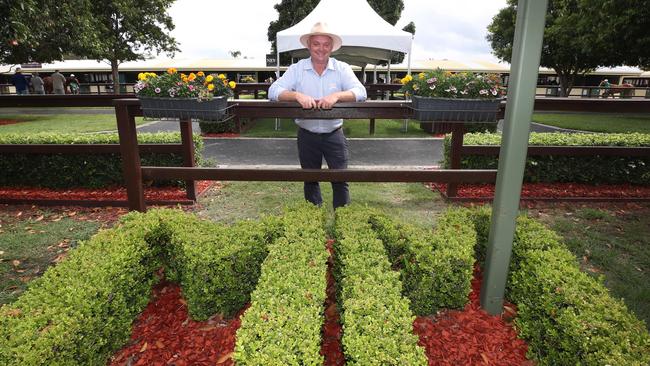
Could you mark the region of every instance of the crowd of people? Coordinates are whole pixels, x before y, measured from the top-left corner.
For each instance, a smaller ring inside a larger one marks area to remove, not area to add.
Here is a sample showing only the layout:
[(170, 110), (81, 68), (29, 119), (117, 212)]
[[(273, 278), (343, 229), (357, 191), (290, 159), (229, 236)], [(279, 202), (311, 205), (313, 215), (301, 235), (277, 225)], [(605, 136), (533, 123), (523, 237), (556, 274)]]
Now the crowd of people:
[(42, 77), (36, 72), (28, 76), (22, 73), (22, 69), (18, 67), (11, 79), (11, 81), (15, 88), (18, 95), (40, 94), (79, 94), (80, 90), (80, 82), (73, 73), (66, 77), (57, 70), (49, 76)]

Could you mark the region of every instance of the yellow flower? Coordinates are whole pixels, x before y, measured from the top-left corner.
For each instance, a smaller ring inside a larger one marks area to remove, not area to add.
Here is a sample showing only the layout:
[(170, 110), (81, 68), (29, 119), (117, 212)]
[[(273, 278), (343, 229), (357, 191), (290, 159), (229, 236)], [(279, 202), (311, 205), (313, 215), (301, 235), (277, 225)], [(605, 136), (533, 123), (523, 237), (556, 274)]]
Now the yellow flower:
[(186, 83), (189, 81), (187, 77), (185, 76), (183, 76), (182, 79), (183, 82)]
[(418, 76), (420, 80), (424, 79), (425, 78), (425, 74), (423, 73), (419, 73)]
[(146, 80), (147, 77), (148, 76), (143, 73), (139, 73), (138, 76), (138, 80)]
[(220, 74), (219, 73), (218, 78), (222, 80), (226, 79), (226, 76), (224, 74)]
[(451, 76), (452, 74), (453, 73), (449, 71), (445, 71), (444, 74), (446, 76)]
[(177, 69), (175, 68), (168, 68), (167, 71), (168, 72), (166, 73), (173, 74), (177, 73)]
[(197, 71), (197, 76), (200, 76), (201, 77), (205, 75), (204, 72), (200, 71), (198, 73)]
[(234, 81), (230, 81), (228, 84), (231, 89), (234, 89), (236, 87), (236, 83)]
[(207, 89), (208, 87), (209, 92), (210, 91), (214, 90), (214, 85), (212, 84), (208, 84)]
[(208, 75), (205, 80), (205, 81), (209, 83), (213, 81), (214, 77), (212, 75)]
[(181, 78), (187, 78), (187, 75), (183, 73), (180, 73)]
[(406, 75), (404, 78), (400, 79), (400, 81), (402, 84), (406, 84), (412, 80), (413, 79), (411, 75), (409, 74), (410, 75)]

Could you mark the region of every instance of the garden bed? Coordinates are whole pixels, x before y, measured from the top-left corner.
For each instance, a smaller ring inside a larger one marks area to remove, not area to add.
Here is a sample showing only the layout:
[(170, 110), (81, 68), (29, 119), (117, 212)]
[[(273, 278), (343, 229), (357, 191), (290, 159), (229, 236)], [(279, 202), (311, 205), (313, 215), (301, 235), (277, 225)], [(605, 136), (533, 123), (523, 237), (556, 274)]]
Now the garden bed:
[[(606, 184), (598, 185), (593, 185), (577, 183), (524, 183), (522, 187), (521, 196), (521, 200), (583, 200), (588, 201), (592, 200), (615, 201), (617, 200), (638, 201), (650, 200), (650, 186), (643, 186), (627, 184), (622, 184), (610, 185)], [(459, 184), (457, 197), (451, 197), (450, 199), (481, 201), (490, 201), (494, 199), (495, 184)], [(426, 185), (434, 191), (438, 191), (446, 198), (447, 183), (429, 183)]]
[[(128, 199), (126, 187), (119, 187), (99, 188), (95, 189), (89, 188), (58, 189), (31, 187), (0, 187), (0, 202), (8, 203), (13, 202), (29, 203), (31, 201), (49, 201), (54, 203), (59, 202), (63, 204), (67, 201), (86, 201), (87, 203), (100, 204), (102, 203), (113, 204), (118, 201), (122, 201), (126, 202)], [(166, 187), (145, 187), (144, 192), (145, 200), (151, 204), (166, 204), (170, 203), (187, 204), (191, 204), (195, 202), (188, 199), (185, 189), (181, 187), (168, 186)], [(197, 197), (204, 193), (213, 186), (219, 187), (221, 183), (212, 181), (197, 181), (196, 188)]]

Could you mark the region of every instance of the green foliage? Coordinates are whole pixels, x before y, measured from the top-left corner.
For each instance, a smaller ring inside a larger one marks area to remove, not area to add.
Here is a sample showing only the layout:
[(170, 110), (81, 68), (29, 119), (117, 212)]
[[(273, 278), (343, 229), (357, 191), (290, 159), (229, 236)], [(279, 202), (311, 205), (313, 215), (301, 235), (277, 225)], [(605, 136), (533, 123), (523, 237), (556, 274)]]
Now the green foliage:
[(5, 0), (0, 3), (0, 64), (17, 64), (34, 61), (43, 63), (62, 59), (66, 56), (73, 54), (83, 54), (83, 50), (98, 41), (97, 36), (91, 29), (93, 25), (93, 17), (89, 10), (92, 2), (88, 0), (69, 0), (61, 2), (48, 0), (31, 0), (11, 1)]
[(471, 287), (474, 259), (474, 249), (476, 242), (476, 234), (467, 211), (451, 209), (445, 212), (438, 220), (435, 232), (431, 232), (409, 225), (396, 223), (385, 215), (370, 214), (370, 221), (379, 238), (383, 241), (393, 267), (399, 269), (404, 286), (403, 294), (410, 299), (412, 311), (418, 315), (431, 315), (444, 308), (462, 308), (467, 302)]
[(232, 318), (250, 299), (250, 294), (256, 286), (260, 273), (260, 266), (267, 254), (267, 247), (281, 232), (280, 224), (269, 218), (260, 222), (244, 221), (228, 227), (221, 226), (183, 217), (178, 220), (162, 223), (171, 232), (167, 254), (170, 279), (180, 282), (190, 315), (196, 320), (204, 320), (216, 313)]
[(439, 68), (437, 69), (420, 73), (414, 77), (408, 74), (400, 80), (403, 85), (400, 90), (406, 94), (427, 97), (457, 98), (460, 99), (472, 98), (477, 99), (493, 99), (500, 96), (500, 77), (496, 74), (480, 74), (463, 72), (459, 73), (452, 73)]
[(336, 210), (335, 276), (339, 289), (339, 300), (342, 311), (341, 320), (344, 330), (342, 342), (348, 365), (427, 365), (423, 349), (417, 346), (417, 338), (412, 332), (412, 325), (414, 318), (409, 308), (409, 301), (401, 295), (402, 287), (398, 273), (392, 270), (383, 245), (374, 232), (368, 220), (367, 213), (354, 204)]
[(237, 340), (234, 358), (238, 365), (323, 365), (323, 358), (319, 353), (321, 345), (321, 330), (324, 318), (322, 314), (326, 293), (326, 277), (328, 253), (325, 248), (324, 211), (308, 203), (304, 203), (287, 210), (282, 219), (282, 224), (285, 230), (283, 236), (268, 246), (269, 253), (264, 261), (259, 282), (251, 296), (251, 306), (242, 317), (241, 326), (237, 333)]
[[(124, 185), (121, 159), (119, 154), (30, 154), (8, 153), (1, 156), (0, 163), (0, 170), (4, 172), (0, 177), (0, 185), (9, 186), (33, 186), (53, 188), (86, 187), (104, 187), (114, 185)], [(38, 134), (12, 134), (0, 135), (0, 144), (119, 144), (118, 134), (86, 134), (40, 133)], [(182, 166), (183, 158), (180, 154), (141, 154), (141, 165), (162, 166)], [(156, 133), (154, 134), (138, 134), (139, 143), (180, 143), (180, 133)], [(201, 136), (194, 136), (195, 151), (200, 152), (203, 146)], [(181, 182), (157, 182), (157, 184), (170, 184), (179, 185)], [(196, 153), (196, 165), (200, 164), (200, 153)]]
[(238, 132), (236, 124), (234, 119), (230, 119), (224, 122), (220, 121), (216, 122), (217, 121), (199, 121), (199, 126), (202, 133), (234, 133)]
[[(562, 95), (568, 95), (577, 75), (583, 74), (602, 66), (637, 65), (648, 65), (648, 52), (650, 40), (647, 36), (648, 16), (649, 1), (595, 0), (591, 1), (575, 0), (549, 0), (546, 17), (540, 66), (554, 69), (559, 76)], [(494, 54), (503, 61), (511, 62), (517, 6), (517, 0), (508, 0), (508, 5), (495, 15), (488, 29), (487, 39), (491, 44)]]
[[(650, 337), (644, 323), (636, 318), (621, 301), (613, 298), (600, 280), (595, 279), (580, 271), (576, 258), (569, 252), (556, 234), (534, 220), (526, 217), (518, 217), (517, 222), (507, 293), (509, 300), (518, 305), (518, 315), (515, 321), (520, 336), (529, 343), (528, 356), (538, 361), (540, 365), (647, 365), (650, 361)], [(473, 213), (479, 238), (477, 248), (484, 254), (490, 219), (490, 210), (483, 208)]]
[[(527, 156), (524, 178), (525, 182), (568, 182), (598, 184), (616, 184), (620, 183), (645, 184), (650, 183), (650, 158), (644, 157), (631, 157), (595, 156)], [(529, 145), (534, 146), (622, 146), (633, 147), (650, 146), (650, 134), (568, 134), (546, 133), (530, 133)], [(463, 169), (496, 169), (499, 163), (496, 156), (463, 156), (461, 163)], [(464, 145), (499, 145), (501, 140), (501, 134), (465, 134), (464, 139)], [(444, 166), (449, 167), (451, 137), (447, 136), (444, 143), (445, 147), (445, 161)]]
[(28, 290), (13, 303), (0, 308), (0, 365), (103, 365), (112, 352), (127, 341), (131, 332), (131, 323), (148, 303), (151, 286), (156, 280), (152, 273), (160, 266), (158, 247), (148, 244), (146, 234), (157, 230), (159, 218), (152, 214), (146, 215), (133, 213), (124, 217), (118, 228), (102, 231), (70, 253), (68, 259), (50, 269), (40, 278), (33, 281)]

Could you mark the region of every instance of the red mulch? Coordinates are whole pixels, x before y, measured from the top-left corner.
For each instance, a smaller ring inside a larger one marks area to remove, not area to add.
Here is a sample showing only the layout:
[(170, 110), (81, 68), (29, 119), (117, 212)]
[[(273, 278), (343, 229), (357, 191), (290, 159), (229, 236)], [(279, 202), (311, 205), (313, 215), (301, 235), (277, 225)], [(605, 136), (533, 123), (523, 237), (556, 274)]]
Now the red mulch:
[[(610, 185), (594, 185), (575, 183), (524, 183), (522, 188), (521, 197), (530, 199), (541, 198), (566, 198), (577, 197), (600, 198), (650, 198), (650, 186), (637, 186), (628, 184)], [(493, 184), (459, 184), (458, 197), (465, 198), (473, 198), (489, 200), (493, 199), (495, 189)], [(443, 193), (446, 192), (447, 185), (439, 183), (430, 183), (426, 185), (433, 190), (437, 190)]]
[(238, 133), (202, 133), (201, 136), (204, 137), (214, 137), (225, 138), (240, 137), (240, 134)]
[[(97, 189), (84, 188), (64, 189), (56, 189), (25, 187), (0, 187), (0, 198), (7, 199), (41, 199), (64, 200), (91, 200), (95, 201), (110, 200), (127, 200), (127, 193), (125, 187), (116, 187)], [(188, 200), (184, 189), (176, 187), (146, 187), (144, 191), (145, 199), (151, 201), (183, 201)], [(197, 194), (203, 193), (214, 184), (219, 184), (221, 183), (210, 181), (197, 181)]]
[(334, 240), (331, 239), (327, 241), (326, 245), (330, 255), (328, 259), (327, 282), (326, 292), (327, 296), (325, 303), (325, 319), (323, 327), (323, 337), (320, 354), (324, 356), (324, 366), (339, 366), (345, 364), (345, 357), (343, 353), (341, 341), (342, 327), (340, 323), (340, 317), (336, 303), (336, 293), (335, 280), (332, 271), (334, 264), (334, 257), (333, 246)]
[(197, 322), (189, 318), (186, 302), (182, 299), (179, 285), (165, 282), (153, 287), (153, 299), (142, 314), (138, 318), (134, 325), (130, 343), (117, 353), (110, 362), (109, 366), (140, 365), (173, 365), (178, 366), (195, 365), (199, 366), (204, 365), (218, 366), (233, 365), (232, 355), (234, 351), (236, 332), (240, 325), (240, 317), (244, 309), (233, 319), (227, 320), (215, 317), (203, 322)]
[(414, 331), (420, 338), (419, 344), (424, 347), (430, 365), (495, 365), (506, 366), (535, 365), (532, 361), (526, 360), (527, 344), (522, 340), (518, 339), (515, 329), (509, 323), (516, 314), (516, 309), (512, 304), (504, 303), (505, 312), (500, 316), (491, 316), (481, 309), (479, 297), (482, 278), (481, 270), (476, 265), (472, 282), (472, 290), (469, 296), (470, 301), (462, 311), (452, 310), (443, 311), (434, 317), (417, 317), (413, 325)]
[(0, 119), (0, 126), (5, 125), (15, 124), (20, 122), (20, 121), (12, 119)]

